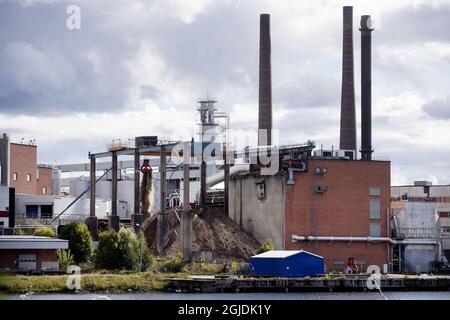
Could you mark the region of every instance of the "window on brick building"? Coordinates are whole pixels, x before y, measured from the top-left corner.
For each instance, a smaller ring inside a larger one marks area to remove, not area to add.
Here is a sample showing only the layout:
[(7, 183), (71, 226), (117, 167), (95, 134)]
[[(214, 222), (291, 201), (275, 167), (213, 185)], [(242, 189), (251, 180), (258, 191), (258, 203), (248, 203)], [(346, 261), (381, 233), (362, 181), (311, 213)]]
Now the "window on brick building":
[(14, 172), (13, 175), (13, 181), (17, 181), (18, 177), (18, 173), (16, 172)]
[(381, 235), (381, 225), (378, 223), (371, 223), (370, 226), (370, 236), (373, 237), (380, 237)]
[(449, 218), (450, 216), (450, 212), (439, 212), (440, 219), (441, 218)]
[(376, 187), (370, 187), (369, 190), (369, 195), (372, 196), (379, 196), (381, 195), (381, 191), (380, 188)]
[(47, 187), (43, 187), (42, 192), (43, 195), (46, 195), (47, 193)]
[(31, 182), (31, 174), (27, 174), (26, 179), (27, 182)]
[(369, 206), (370, 215), (370, 219), (381, 219), (380, 200), (378, 199), (370, 199)]

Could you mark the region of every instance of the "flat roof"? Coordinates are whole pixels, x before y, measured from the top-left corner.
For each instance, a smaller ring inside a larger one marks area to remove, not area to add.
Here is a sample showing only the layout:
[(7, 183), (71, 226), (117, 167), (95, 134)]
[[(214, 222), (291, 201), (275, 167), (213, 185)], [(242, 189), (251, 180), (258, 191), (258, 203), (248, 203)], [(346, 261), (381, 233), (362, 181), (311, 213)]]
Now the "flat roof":
[(251, 257), (252, 258), (285, 258), (303, 252), (320, 258), (324, 258), (323, 257), (304, 250), (303, 249), (301, 250), (273, 250), (262, 253)]
[(0, 250), (30, 249), (68, 249), (68, 245), (69, 241), (67, 240), (53, 238), (40, 236), (11, 236), (0, 236)]

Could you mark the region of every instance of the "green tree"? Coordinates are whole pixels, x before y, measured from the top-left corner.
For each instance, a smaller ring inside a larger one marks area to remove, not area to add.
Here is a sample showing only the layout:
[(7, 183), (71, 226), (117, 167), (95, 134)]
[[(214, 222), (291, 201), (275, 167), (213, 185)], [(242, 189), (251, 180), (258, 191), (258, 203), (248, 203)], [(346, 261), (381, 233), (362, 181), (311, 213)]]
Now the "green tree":
[(95, 264), (97, 268), (114, 269), (118, 267), (119, 261), (118, 250), (119, 238), (118, 234), (114, 229), (109, 231), (105, 231), (99, 234), (99, 241), (97, 250), (95, 252)]
[(272, 240), (269, 238), (267, 239), (266, 239), (264, 243), (257, 249), (257, 254), (258, 254), (273, 250), (275, 249), (275, 247)]
[(151, 259), (150, 252), (144, 237), (142, 233), (137, 236), (132, 229), (121, 229), (118, 233), (113, 230), (104, 232), (99, 235), (99, 244), (96, 251), (95, 260), (96, 267), (110, 269), (123, 269), (137, 271), (145, 271), (149, 266)]
[(74, 258), (70, 251), (71, 250), (61, 250), (61, 249), (57, 251), (57, 255), (59, 267), (60, 270), (67, 270), (68, 267), (74, 263)]
[(50, 227), (43, 227), (36, 229), (33, 234), (35, 236), (42, 236), (55, 238), (56, 237), (56, 233), (54, 229)]
[(62, 239), (69, 240), (69, 248), (73, 256), (74, 262), (77, 264), (83, 263), (88, 261), (92, 255), (92, 251), (91, 247), (92, 243), (92, 239), (89, 231), (86, 225), (82, 223), (71, 223), (62, 227), (59, 237)]

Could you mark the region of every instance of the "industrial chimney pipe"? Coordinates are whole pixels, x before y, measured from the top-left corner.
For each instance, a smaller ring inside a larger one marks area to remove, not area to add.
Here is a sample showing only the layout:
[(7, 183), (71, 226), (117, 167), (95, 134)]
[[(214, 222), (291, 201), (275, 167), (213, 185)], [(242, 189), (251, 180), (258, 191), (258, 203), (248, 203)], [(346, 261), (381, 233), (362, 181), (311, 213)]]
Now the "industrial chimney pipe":
[(343, 6), (343, 44), (342, 67), (342, 80), (341, 103), (340, 136), (340, 150), (354, 150), (356, 158), (357, 147), (356, 146), (356, 127), (355, 104), (354, 71), (353, 37), (353, 7), (349, 6)]
[(258, 145), (271, 145), (272, 115), (272, 94), (271, 71), (271, 47), (270, 24), (270, 14), (260, 14), (260, 40), (259, 63), (259, 106), (258, 137)]
[(372, 143), (371, 120), (371, 33), (373, 30), (370, 15), (363, 15), (361, 18), (360, 28), (361, 34), (361, 160), (371, 160), (372, 156)]

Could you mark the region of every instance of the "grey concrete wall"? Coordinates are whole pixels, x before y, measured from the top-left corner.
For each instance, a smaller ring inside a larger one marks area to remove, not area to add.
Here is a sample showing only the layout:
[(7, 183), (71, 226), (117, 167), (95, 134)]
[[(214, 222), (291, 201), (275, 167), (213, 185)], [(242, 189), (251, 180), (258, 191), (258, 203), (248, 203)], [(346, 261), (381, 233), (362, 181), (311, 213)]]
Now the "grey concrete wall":
[[(252, 234), (262, 243), (268, 238), (271, 238), (275, 245), (276, 249), (284, 249), (284, 212), (284, 180), (281, 174), (270, 176), (249, 175), (241, 175), (230, 177), (229, 196), (229, 217), (240, 225), (246, 231)], [(265, 181), (266, 195), (266, 199), (258, 199), (256, 189), (256, 184)]]

